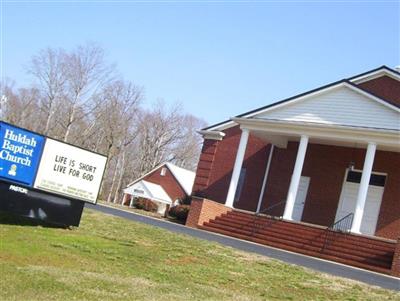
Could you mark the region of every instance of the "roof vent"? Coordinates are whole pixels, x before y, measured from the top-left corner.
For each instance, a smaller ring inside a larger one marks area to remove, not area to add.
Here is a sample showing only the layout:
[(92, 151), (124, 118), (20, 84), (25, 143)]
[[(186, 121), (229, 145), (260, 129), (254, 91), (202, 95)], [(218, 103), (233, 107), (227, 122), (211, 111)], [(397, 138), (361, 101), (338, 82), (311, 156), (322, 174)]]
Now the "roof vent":
[(397, 72), (400, 72), (400, 65), (399, 65), (394, 68)]

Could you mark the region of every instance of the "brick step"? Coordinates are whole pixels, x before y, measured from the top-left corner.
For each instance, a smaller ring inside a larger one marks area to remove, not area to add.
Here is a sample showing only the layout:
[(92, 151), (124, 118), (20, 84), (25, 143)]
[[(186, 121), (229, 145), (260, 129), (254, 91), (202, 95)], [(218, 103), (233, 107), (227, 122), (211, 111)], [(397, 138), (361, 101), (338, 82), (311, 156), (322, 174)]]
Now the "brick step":
[[(324, 231), (322, 235), (314, 236), (309, 235), (305, 236), (299, 234), (294, 231), (283, 230), (271, 227), (269, 228), (259, 229), (259, 228), (254, 231), (254, 234), (259, 234), (266, 237), (275, 237), (306, 244), (310, 244), (314, 246), (322, 248), (326, 241), (326, 232)], [(363, 246), (358, 244), (354, 244), (350, 241), (333, 240), (329, 245), (329, 249), (335, 249), (339, 248), (343, 251), (351, 254), (356, 253), (363, 256), (369, 257), (374, 256), (385, 261), (392, 262), (393, 254), (394, 252), (371, 249), (369, 246)], [(213, 225), (215, 224), (219, 224), (231, 227), (239, 230), (243, 230), (248, 231), (247, 234), (249, 235), (253, 234), (253, 228), (249, 226), (238, 226), (231, 221), (224, 220), (220, 219), (212, 220), (209, 223)]]
[[(305, 250), (317, 253), (321, 253), (322, 249), (322, 244), (317, 245), (313, 245), (308, 242), (299, 242), (292, 239), (288, 239), (288, 237), (270, 236), (266, 236), (261, 234), (255, 233), (252, 237), (251, 232), (252, 231), (240, 230), (236, 228), (218, 224), (208, 223), (203, 224), (209, 227), (245, 236), (247, 240), (251, 240), (252, 238), (256, 238), (264, 241), (264, 244), (274, 243), (278, 243), (278, 244), (296, 248), (296, 249)], [(383, 261), (379, 258), (371, 258), (370, 254), (356, 255), (349, 250), (347, 253), (345, 249), (338, 248), (338, 249), (327, 248), (323, 250), (324, 254), (330, 255), (342, 258), (348, 260), (359, 262), (364, 262), (369, 264), (375, 266), (386, 268), (390, 268), (392, 260), (391, 259), (387, 260), (386, 257)]]
[(233, 211), (232, 211), (225, 214), (221, 215), (221, 217), (240, 220), (249, 222), (250, 223), (254, 222), (255, 220), (258, 222), (267, 222), (275, 224), (283, 224), (287, 226), (287, 227), (291, 227), (300, 228), (306, 231), (311, 231), (309, 232), (317, 233), (325, 230), (326, 227), (320, 226), (313, 226), (299, 223), (291, 222), (277, 218), (270, 217), (266, 216), (257, 216), (245, 213)]
[(220, 216), (220, 218), (240, 221), (244, 223), (253, 224), (254, 222), (259, 223), (267, 223), (279, 226), (280, 227), (284, 227), (288, 228), (301, 230), (306, 231), (310, 233), (319, 233), (325, 231), (325, 228), (323, 228), (313, 227), (298, 223), (294, 223), (282, 220), (267, 217), (263, 216), (260, 216), (256, 218), (254, 216), (250, 215), (245, 216), (239, 215), (224, 214)]
[(204, 226), (198, 226), (198, 228), (208, 231), (234, 237), (241, 239), (250, 241), (265, 245), (294, 252), (299, 253), (306, 255), (325, 259), (345, 264), (365, 269), (377, 272), (386, 274), (390, 274), (390, 268), (385, 268), (371, 265), (355, 261), (343, 259), (343, 258), (316, 252), (305, 250), (300, 249), (286, 245), (269, 241), (262, 240), (255, 237), (250, 237), (232, 232), (203, 225)]
[[(389, 256), (394, 253), (394, 245), (390, 248), (383, 246), (369, 243), (361, 242), (351, 239), (354, 237), (349, 235), (345, 235), (342, 233), (334, 232), (330, 232), (329, 236), (333, 238), (331, 244), (342, 246), (346, 246), (355, 250), (363, 249), (370, 250), (374, 254), (387, 255)], [(321, 239), (325, 243), (326, 234), (326, 230), (321, 232), (317, 234), (313, 234), (299, 230), (295, 228), (292, 229), (284, 227), (279, 227), (275, 225), (262, 225), (261, 224), (262, 228), (257, 226), (254, 232), (260, 233), (264, 233), (268, 235), (271, 232), (278, 233), (287, 236), (291, 236), (299, 238), (303, 238), (305, 240), (316, 240)], [(233, 226), (239, 229), (245, 229), (253, 231), (252, 225), (235, 220), (223, 218), (217, 218), (212, 222), (220, 223), (226, 225)]]
[[(268, 221), (266, 222), (273, 221), (277, 227), (286, 227), (294, 229), (302, 229), (314, 233), (318, 233), (326, 231), (320, 228), (302, 224), (300, 223), (296, 223), (279, 220), (264, 216), (261, 216), (256, 219), (261, 222)], [(374, 245), (377, 246), (383, 250), (392, 251), (394, 250), (395, 242), (380, 240), (351, 234), (346, 237), (351, 237), (352, 240), (362, 243), (366, 243), (370, 245)], [(221, 217), (227, 216), (229, 214), (231, 219), (253, 221), (254, 219), (254, 215), (237, 211), (233, 211)]]
[(284, 223), (277, 221), (269, 221), (271, 220), (265, 221), (260, 220), (253, 222), (255, 221), (250, 221), (250, 222), (243, 220), (230, 217), (226, 216), (223, 216), (215, 218), (215, 221), (219, 221), (228, 222), (234, 223), (238, 225), (238, 227), (251, 227), (251, 228), (255, 227), (257, 229), (264, 228), (283, 229), (281, 230), (292, 231), (298, 233), (302, 233), (305, 235), (312, 236), (316, 236), (326, 232), (324, 231), (326, 230), (316, 231), (308, 231), (308, 229), (304, 229), (301, 227), (297, 227), (289, 226)]

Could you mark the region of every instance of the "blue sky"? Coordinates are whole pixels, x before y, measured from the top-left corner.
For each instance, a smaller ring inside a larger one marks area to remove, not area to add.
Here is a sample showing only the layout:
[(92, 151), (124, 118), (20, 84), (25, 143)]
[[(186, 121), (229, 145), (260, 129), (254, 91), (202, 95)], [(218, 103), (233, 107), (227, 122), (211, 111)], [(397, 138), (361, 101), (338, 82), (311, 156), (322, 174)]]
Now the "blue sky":
[(3, 1), (2, 28), (2, 73), (22, 86), (30, 82), (24, 69), (31, 56), (46, 47), (71, 49), (75, 46), (90, 41), (96, 42), (105, 48), (110, 62), (115, 62), (124, 78), (145, 87), (146, 103), (152, 103), (161, 98), (169, 103), (182, 102), (185, 111), (202, 118), (210, 124), (215, 123), (244, 112), (317, 87), (385, 64), (392, 68), (400, 64), (400, 5), (398, 1), (306, 1), (275, 1), (233, 2), (225, 1), (201, 3), (197, 1), (187, 2), (137, 2), (121, 1), (116, 3), (88, 1), (71, 3), (54, 1), (22, 2)]

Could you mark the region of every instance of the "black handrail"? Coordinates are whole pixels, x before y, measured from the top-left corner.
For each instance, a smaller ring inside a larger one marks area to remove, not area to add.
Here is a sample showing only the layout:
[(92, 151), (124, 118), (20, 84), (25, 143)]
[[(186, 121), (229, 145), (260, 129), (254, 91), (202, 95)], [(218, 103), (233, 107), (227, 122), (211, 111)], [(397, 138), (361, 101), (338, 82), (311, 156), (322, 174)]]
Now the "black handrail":
[(284, 201), (282, 201), (270, 206), (265, 209), (264, 209), (261, 211), (256, 213), (256, 217), (257, 216), (261, 214), (267, 214), (265, 213), (276, 207), (287, 202), (286, 201), (285, 199)]
[(327, 229), (325, 241), (323, 248), (324, 249), (331, 244), (333, 239), (331, 238), (335, 236), (335, 232), (341, 232), (346, 234), (349, 233), (351, 228), (354, 216), (354, 213), (349, 213), (347, 215), (331, 224)]
[[(253, 224), (252, 229), (251, 237), (252, 236), (253, 236), (255, 232), (256, 224), (256, 222), (260, 214), (265, 214), (271, 210), (272, 209), (285, 203), (286, 203), (286, 200), (285, 200), (272, 205), (266, 208), (261, 211), (255, 213), (255, 217), (252, 220), (245, 224), (241, 227), (239, 228), (241, 229), (245, 227), (251, 225), (249, 224)], [(264, 228), (265, 227), (261, 227), (260, 229)]]
[(327, 228), (330, 230), (342, 232), (347, 232), (351, 228), (353, 220), (354, 214), (355, 213), (350, 213), (345, 216), (332, 224), (331, 225), (331, 226)]

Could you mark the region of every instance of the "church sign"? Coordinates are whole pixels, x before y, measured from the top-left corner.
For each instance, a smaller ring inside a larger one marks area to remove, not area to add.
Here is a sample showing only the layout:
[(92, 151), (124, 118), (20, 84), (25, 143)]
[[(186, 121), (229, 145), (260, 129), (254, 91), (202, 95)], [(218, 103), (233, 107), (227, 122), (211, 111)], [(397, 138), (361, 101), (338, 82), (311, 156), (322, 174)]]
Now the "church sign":
[(0, 178), (13, 182), (29, 186), (32, 186), (35, 177), (44, 143), (44, 137), (22, 129), (4, 123), (0, 123)]
[(93, 203), (96, 203), (98, 191), (100, 186), (103, 175), (106, 162), (106, 157), (80, 148), (47, 138), (43, 152), (42, 159), (40, 163), (35, 183), (34, 188), (40, 189)]
[(80, 218), (85, 202), (96, 203), (107, 160), (105, 156), (59, 141), (49, 138), (4, 122), (0, 122), (0, 210), (63, 225), (79, 225)]

